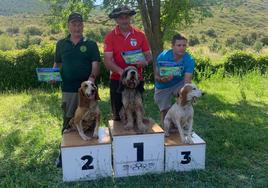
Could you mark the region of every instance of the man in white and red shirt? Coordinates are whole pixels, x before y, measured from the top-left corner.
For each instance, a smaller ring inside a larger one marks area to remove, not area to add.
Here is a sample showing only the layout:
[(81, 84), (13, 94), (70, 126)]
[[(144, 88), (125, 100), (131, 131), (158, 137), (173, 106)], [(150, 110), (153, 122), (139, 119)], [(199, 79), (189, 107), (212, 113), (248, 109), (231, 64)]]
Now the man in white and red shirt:
[(141, 50), (145, 57), (146, 61), (140, 62), (136, 62), (135, 66), (138, 68), (139, 77), (140, 81), (141, 79), (142, 89), (144, 84), (142, 74), (142, 68), (148, 65), (148, 64), (152, 59), (150, 48), (148, 42), (144, 33), (140, 30), (131, 26), (131, 17), (137, 13), (133, 10), (126, 6), (115, 8), (109, 15), (109, 18), (114, 19), (117, 25), (113, 30), (106, 35), (104, 42), (104, 63), (107, 69), (110, 70), (110, 89), (111, 103), (113, 115), (113, 120), (120, 121), (119, 112), (122, 106), (122, 95), (118, 90), (120, 77), (122, 74), (124, 69), (130, 65), (125, 62), (122, 55), (123, 52), (130, 52), (136, 50)]

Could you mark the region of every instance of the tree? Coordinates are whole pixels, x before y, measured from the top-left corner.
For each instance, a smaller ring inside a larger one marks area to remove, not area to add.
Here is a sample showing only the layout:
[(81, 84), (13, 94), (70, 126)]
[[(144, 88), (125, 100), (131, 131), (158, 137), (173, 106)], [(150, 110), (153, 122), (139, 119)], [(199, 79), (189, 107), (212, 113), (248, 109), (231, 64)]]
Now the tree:
[(93, 7), (95, 0), (67, 0), (69, 1), (63, 0), (42, 0), (49, 4), (49, 10), (50, 10), (48, 22), (52, 27), (55, 30), (59, 30), (66, 29), (66, 24), (68, 16), (71, 12), (78, 12), (82, 14), (84, 19), (88, 18), (89, 13)]
[(109, 8), (124, 4), (135, 6), (137, 7), (140, 13), (145, 33), (150, 43), (154, 59), (156, 58), (159, 53), (163, 50), (163, 40), (165, 36), (170, 36), (174, 31), (177, 26), (181, 26), (179, 27), (190, 25), (195, 19), (201, 20), (205, 17), (210, 16), (210, 6), (218, 1), (206, 0), (144, 0), (104, 0), (103, 2), (104, 6)]

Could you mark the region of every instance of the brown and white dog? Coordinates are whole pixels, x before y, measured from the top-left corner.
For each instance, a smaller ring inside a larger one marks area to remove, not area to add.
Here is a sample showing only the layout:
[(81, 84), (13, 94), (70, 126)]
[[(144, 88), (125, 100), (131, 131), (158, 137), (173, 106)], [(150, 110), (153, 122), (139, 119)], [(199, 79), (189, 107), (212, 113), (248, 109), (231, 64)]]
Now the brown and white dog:
[(100, 110), (98, 104), (98, 100), (100, 100), (98, 93), (98, 89), (96, 85), (91, 81), (88, 80), (81, 83), (81, 86), (78, 91), (79, 96), (79, 100), (77, 109), (76, 109), (74, 117), (71, 119), (69, 125), (70, 125), (72, 129), (76, 129), (83, 140), (90, 140), (92, 136), (88, 136), (84, 133), (89, 131), (92, 133), (93, 131), (92, 137), (97, 138), (98, 136), (98, 130), (100, 122)]
[(192, 131), (193, 121), (194, 111), (192, 105), (193, 101), (194, 103), (196, 99), (202, 95), (202, 91), (197, 88), (194, 84), (185, 84), (183, 88), (179, 91), (176, 103), (174, 103), (167, 113), (164, 120), (164, 124), (165, 136), (169, 136), (169, 131), (172, 123), (175, 125), (179, 132), (182, 143), (189, 143), (187, 144), (193, 143), (192, 138)]
[(122, 101), (123, 105), (120, 112), (120, 117), (125, 129), (130, 129), (134, 128), (134, 124), (136, 123), (139, 130), (146, 133), (147, 127), (143, 122), (144, 118), (144, 110), (142, 101), (142, 97), (143, 87), (142, 87), (138, 78), (138, 72), (135, 66), (130, 66), (125, 69), (124, 69), (123, 73), (121, 77), (119, 91), (123, 92), (122, 93)]

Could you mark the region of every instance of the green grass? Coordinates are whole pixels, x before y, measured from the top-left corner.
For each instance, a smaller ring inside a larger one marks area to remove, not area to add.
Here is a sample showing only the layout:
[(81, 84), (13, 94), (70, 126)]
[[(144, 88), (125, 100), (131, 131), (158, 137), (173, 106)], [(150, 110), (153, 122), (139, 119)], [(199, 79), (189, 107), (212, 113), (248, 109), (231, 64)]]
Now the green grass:
[[(181, 172), (173, 172), (115, 179), (109, 178), (92, 181), (68, 183), (62, 183), (62, 171), (54, 166), (54, 162), (58, 153), (61, 137), (60, 133), (62, 120), (61, 116), (60, 101), (61, 95), (58, 89), (48, 91), (40, 90), (33, 90), (17, 93), (0, 93), (0, 187), (126, 187), (250, 187), (268, 187), (267, 177), (268, 171), (268, 149), (267, 145), (268, 135), (268, 74), (261, 76), (257, 73), (251, 73), (242, 78), (236, 77), (221, 78), (218, 74), (210, 79), (199, 82), (198, 86), (207, 93), (195, 104), (194, 130), (207, 142), (206, 157), (206, 169), (201, 171)], [(146, 110), (146, 115), (159, 122), (159, 112), (153, 101), (153, 85), (146, 85), (144, 105)], [(110, 116), (109, 89), (101, 86), (100, 93), (101, 98), (100, 105), (102, 113), (102, 124), (105, 125)]]

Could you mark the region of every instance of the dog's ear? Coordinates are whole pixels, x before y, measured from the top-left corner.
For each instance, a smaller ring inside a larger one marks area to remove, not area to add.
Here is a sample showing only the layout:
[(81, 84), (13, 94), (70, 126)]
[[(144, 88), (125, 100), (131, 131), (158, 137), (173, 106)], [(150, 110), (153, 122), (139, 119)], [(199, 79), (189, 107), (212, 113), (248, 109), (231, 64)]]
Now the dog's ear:
[(187, 104), (187, 95), (189, 91), (190, 93), (191, 88), (187, 86), (184, 86), (180, 91), (180, 95), (179, 93), (181, 101), (181, 105), (183, 106)]
[(79, 106), (84, 106), (86, 102), (86, 97), (81, 87), (80, 87), (78, 91), (79, 97)]
[(99, 96), (98, 88), (99, 87), (95, 86), (96, 87), (95, 100), (101, 100)]
[(118, 93), (122, 93), (122, 92), (125, 88), (124, 84), (122, 83), (122, 79), (121, 81), (120, 79), (119, 84), (117, 91)]
[(140, 82), (136, 88), (136, 90), (142, 94), (145, 90), (144, 89), (144, 82)]
[(128, 70), (124, 70), (122, 75), (121, 76), (121, 80), (124, 80), (127, 76)]

